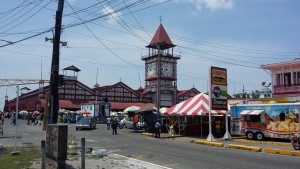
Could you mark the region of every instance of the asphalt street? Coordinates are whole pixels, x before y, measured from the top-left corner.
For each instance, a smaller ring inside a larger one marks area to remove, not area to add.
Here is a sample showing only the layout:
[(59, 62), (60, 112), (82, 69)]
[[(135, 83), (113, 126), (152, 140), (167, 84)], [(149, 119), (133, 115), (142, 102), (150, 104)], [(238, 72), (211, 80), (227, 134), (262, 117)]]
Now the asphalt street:
[[(97, 124), (97, 128), (94, 130), (80, 130), (76, 131), (74, 124), (69, 124), (68, 132), (69, 138), (74, 137), (80, 140), (83, 136), (86, 140), (86, 147), (98, 147), (107, 149), (111, 153), (117, 154), (133, 158), (163, 166), (176, 169), (208, 169), (220, 168), (225, 169), (240, 168), (251, 169), (256, 168), (275, 169), (290, 168), (288, 169), (299, 168), (300, 157), (263, 153), (265, 152), (255, 152), (238, 149), (226, 148), (228, 146), (220, 147), (216, 147), (192, 143), (195, 138), (189, 137), (180, 137), (173, 139), (164, 138), (158, 139), (150, 136), (142, 135), (142, 131), (137, 133), (130, 129), (118, 129), (118, 135), (112, 135), (112, 130), (107, 130), (106, 125), (104, 124)], [(17, 128), (17, 146), (19, 146), (23, 143), (32, 143), (38, 147), (40, 144), (41, 140), (45, 140), (45, 131), (42, 131), (42, 127), (37, 125), (26, 125), (27, 121), (19, 120), (19, 124)], [(7, 119), (4, 128), (4, 135), (0, 137), (0, 144), (6, 147), (15, 145), (15, 140), (16, 126), (11, 126)], [(227, 142), (223, 141), (226, 144), (234, 142), (234, 141)]]

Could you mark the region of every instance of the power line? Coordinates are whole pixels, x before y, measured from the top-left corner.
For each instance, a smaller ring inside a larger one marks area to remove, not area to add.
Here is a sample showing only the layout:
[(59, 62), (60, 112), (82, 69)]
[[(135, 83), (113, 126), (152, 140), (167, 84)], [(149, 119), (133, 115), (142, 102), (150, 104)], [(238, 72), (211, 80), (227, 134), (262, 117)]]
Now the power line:
[[(137, 67), (127, 66), (119, 65), (107, 64), (103, 64), (103, 62), (99, 63), (101, 62), (89, 61), (81, 60), (71, 59), (67, 59), (61, 58), (61, 60), (73, 62), (83, 63), (97, 65), (107, 66), (111, 67), (115, 67), (120, 68), (120, 67), (125, 68), (137, 69), (141, 69), (144, 67), (142, 66)], [(3, 51), (1, 52), (13, 53), (23, 55), (38, 57), (47, 58), (45, 59), (50, 59), (53, 57), (51, 56), (41, 55), (37, 55), (28, 53), (20, 52), (10, 51), (4, 50), (0, 50), (0, 52)]]
[[(138, 39), (144, 42), (144, 43), (148, 43), (147, 42), (135, 33), (124, 21), (120, 16), (117, 11), (116, 13), (114, 9), (109, 2), (108, 0), (109, 7), (110, 6), (112, 8), (113, 12), (112, 11), (110, 16), (118, 23), (126, 30), (132, 35)], [(119, 17), (118, 18), (123, 22), (121, 23), (112, 15), (115, 14)], [(102, 6), (103, 9), (108, 13), (110, 13), (105, 6)]]
[(11, 27), (5, 31), (3, 32), (7, 32), (15, 28), (23, 23), (27, 21), (32, 17), (42, 10), (42, 9), (46, 8), (44, 7), (48, 5), (52, 2), (51, 1), (45, 5), (37, 11), (31, 15), (21, 22), (12, 27)]
[[(104, 44), (93, 32), (85, 23), (83, 23), (86, 28), (88, 29), (91, 34), (93, 34), (93, 35), (103, 46), (115, 56), (121, 60), (129, 64), (130, 65), (134, 66), (141, 67), (141, 66), (133, 64), (124, 59), (119, 56)], [(74, 11), (72, 7), (68, 2), (67, 0), (67, 3), (73, 11)], [(82, 19), (78, 16), (78, 17), (80, 20)]]
[(53, 30), (52, 29), (50, 30), (44, 31), (34, 35), (27, 37), (17, 41), (14, 41), (10, 43), (0, 46), (0, 48), (15, 44), (21, 42), (32, 38), (38, 36), (49, 32)]
[[(27, 16), (25, 15), (27, 14), (31, 11), (37, 7), (39, 6), (37, 5), (36, 5), (30, 9), (27, 11), (26, 11), (23, 13), (18, 12), (15, 16), (14, 14), (11, 18), (8, 19), (10, 19), (17, 15), (17, 14), (20, 15), (19, 17), (15, 18), (10, 22), (5, 25), (1, 26), (0, 29), (4, 28), (16, 22), (23, 17)], [(5, 30), (7, 31), (3, 31), (6, 32), (10, 30), (10, 29)], [(39, 4), (43, 2), (44, 1), (40, 1), (40, 3)], [(4, 22), (7, 21), (6, 19)], [(24, 7), (23, 9), (25, 9)]]

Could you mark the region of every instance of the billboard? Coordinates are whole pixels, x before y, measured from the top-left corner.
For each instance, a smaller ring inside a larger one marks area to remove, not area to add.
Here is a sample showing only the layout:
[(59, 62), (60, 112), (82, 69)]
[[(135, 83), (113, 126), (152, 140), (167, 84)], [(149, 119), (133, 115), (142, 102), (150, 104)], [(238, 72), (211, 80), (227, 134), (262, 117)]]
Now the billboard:
[(211, 103), (211, 110), (228, 110), (227, 101), (227, 70), (224, 68), (215, 67), (211, 67), (210, 70), (210, 82), (211, 89), (210, 93)]

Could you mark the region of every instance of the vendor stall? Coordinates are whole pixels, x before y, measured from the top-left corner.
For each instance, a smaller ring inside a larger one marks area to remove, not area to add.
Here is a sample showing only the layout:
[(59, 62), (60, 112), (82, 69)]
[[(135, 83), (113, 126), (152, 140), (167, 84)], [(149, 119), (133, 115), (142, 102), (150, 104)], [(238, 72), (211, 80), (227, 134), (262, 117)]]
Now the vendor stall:
[[(208, 125), (209, 105), (209, 96), (203, 93), (201, 93), (197, 95), (177, 104), (169, 108), (165, 113), (166, 114), (175, 114), (180, 115), (185, 117), (183, 122), (178, 123), (181, 124), (186, 124), (185, 129), (183, 132), (187, 134), (196, 135), (201, 134), (202, 137), (203, 131), (205, 135), (206, 134)], [(228, 112), (229, 111), (219, 110), (211, 110), (211, 115), (213, 116), (213, 120), (220, 120), (225, 121), (225, 116)]]

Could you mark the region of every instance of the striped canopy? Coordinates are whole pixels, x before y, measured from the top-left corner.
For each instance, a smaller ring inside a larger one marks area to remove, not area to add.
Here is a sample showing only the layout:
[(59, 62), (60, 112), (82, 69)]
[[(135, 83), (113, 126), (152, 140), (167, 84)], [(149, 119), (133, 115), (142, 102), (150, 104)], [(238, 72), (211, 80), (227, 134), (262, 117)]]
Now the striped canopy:
[[(205, 93), (201, 93), (197, 95), (188, 99), (173, 106), (168, 109), (165, 113), (166, 114), (170, 114), (189, 115), (209, 115), (209, 99), (208, 95), (204, 94)], [(220, 110), (211, 110), (211, 114), (214, 115), (222, 115), (226, 113), (228, 111)]]

